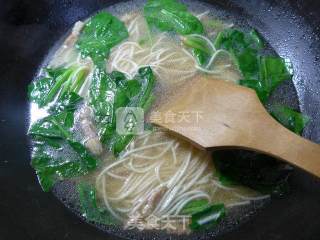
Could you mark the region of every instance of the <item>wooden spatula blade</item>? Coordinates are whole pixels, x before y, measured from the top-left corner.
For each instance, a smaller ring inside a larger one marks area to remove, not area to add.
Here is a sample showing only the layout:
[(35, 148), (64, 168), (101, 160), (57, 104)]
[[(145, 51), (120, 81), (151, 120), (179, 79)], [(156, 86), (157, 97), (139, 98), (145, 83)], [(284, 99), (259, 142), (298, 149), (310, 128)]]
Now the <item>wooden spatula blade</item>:
[[(256, 104), (258, 100), (256, 94), (252, 90), (219, 80), (202, 78), (198, 78), (193, 80), (171, 100), (160, 108), (161, 118), (156, 119), (152, 119), (153, 123), (185, 137), (196, 144), (205, 148), (223, 146), (233, 144), (241, 145), (246, 144), (251, 134), (246, 130), (248, 125), (253, 124), (249, 122), (256, 121), (256, 116), (262, 113), (264, 115), (265, 111), (259, 102)], [(187, 113), (191, 115), (197, 114), (197, 119), (193, 118), (188, 121), (180, 121), (170, 122), (166, 121), (166, 115), (169, 111), (178, 115), (182, 113)]]
[[(159, 118), (155, 119), (150, 119), (152, 123), (162, 127), (184, 138), (202, 148), (240, 148), (249, 149), (267, 154), (282, 159), (320, 177), (320, 146), (300, 137), (286, 129), (272, 118), (261, 103), (256, 94), (253, 90), (220, 80), (209, 78), (199, 77), (194, 79), (183, 88), (171, 99), (160, 107), (159, 112)], [(181, 121), (167, 121), (166, 117), (167, 113), (181, 114), (182, 113), (191, 115), (196, 114), (197, 118)]]

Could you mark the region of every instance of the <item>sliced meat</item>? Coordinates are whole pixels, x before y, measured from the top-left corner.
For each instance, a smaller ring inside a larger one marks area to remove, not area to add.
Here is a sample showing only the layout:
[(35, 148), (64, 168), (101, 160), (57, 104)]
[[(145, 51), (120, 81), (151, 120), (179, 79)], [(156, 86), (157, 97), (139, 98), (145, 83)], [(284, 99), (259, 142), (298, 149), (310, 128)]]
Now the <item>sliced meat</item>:
[(142, 215), (145, 216), (149, 216), (157, 206), (160, 201), (164, 195), (165, 193), (168, 189), (167, 187), (162, 187), (157, 190), (153, 191), (149, 197), (148, 198), (146, 204), (143, 209), (142, 211)]
[(98, 135), (96, 127), (94, 125), (92, 118), (92, 111), (90, 107), (86, 106), (81, 109), (81, 110), (79, 114), (79, 117), (81, 129), (83, 134), (85, 138), (84, 144), (87, 149), (93, 154), (97, 156), (101, 155), (103, 152), (103, 148)]
[[(71, 33), (66, 39), (62, 45), (56, 52), (49, 65), (49, 66), (54, 68), (62, 66), (71, 62), (77, 61), (78, 56), (78, 52), (75, 49), (75, 45), (79, 37), (81, 31), (84, 26), (83, 22), (80, 21), (76, 23), (75, 24)], [(90, 61), (86, 59), (86, 60), (83, 64), (90, 66), (91, 66), (91, 61)]]
[(85, 24), (81, 21), (77, 21), (79, 22), (76, 22), (72, 30), (72, 32), (66, 39), (64, 43), (65, 47), (70, 47), (74, 46), (77, 41), (81, 31), (83, 28)]
[(150, 219), (149, 218), (155, 217), (157, 216), (152, 216), (152, 214), (157, 205), (160, 201), (164, 195), (167, 190), (167, 187), (162, 187), (150, 193), (148, 197), (145, 199), (139, 199), (137, 203), (137, 204), (145, 203), (143, 204), (142, 205), (142, 209), (140, 208), (130, 214), (129, 213), (129, 218), (125, 226), (126, 229), (135, 228), (137, 228), (141, 230), (153, 229), (157, 228), (158, 223), (150, 223)]

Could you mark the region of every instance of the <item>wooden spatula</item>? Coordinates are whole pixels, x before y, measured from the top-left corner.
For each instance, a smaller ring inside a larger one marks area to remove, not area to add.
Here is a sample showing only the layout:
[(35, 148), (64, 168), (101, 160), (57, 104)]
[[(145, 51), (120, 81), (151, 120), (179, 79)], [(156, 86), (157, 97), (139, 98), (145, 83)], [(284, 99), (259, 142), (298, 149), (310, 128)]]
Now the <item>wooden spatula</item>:
[(201, 77), (194, 79), (183, 88), (177, 91), (177, 95), (161, 106), (156, 118), (150, 118), (151, 122), (172, 132), (190, 141), (199, 147), (207, 149), (212, 148), (240, 148), (247, 149), (267, 154), (286, 161), (319, 177), (320, 177), (320, 145), (316, 144), (297, 135), (288, 130), (271, 117), (262, 104), (253, 90), (220, 80)]

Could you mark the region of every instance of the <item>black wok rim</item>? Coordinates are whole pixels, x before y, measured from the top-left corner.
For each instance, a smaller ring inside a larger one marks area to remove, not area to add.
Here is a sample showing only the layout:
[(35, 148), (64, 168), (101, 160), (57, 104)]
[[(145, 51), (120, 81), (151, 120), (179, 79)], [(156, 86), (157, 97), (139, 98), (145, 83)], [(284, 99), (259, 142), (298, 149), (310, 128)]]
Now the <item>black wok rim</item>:
[[(306, 137), (318, 142), (320, 141), (319, 132), (319, 116), (317, 112), (320, 100), (318, 96), (319, 85), (317, 81), (320, 68), (316, 69), (319, 64), (319, 29), (317, 25), (320, 21), (309, 13), (315, 11), (306, 7), (302, 1), (284, 1), (280, 4), (275, 1), (262, 1), (259, 3), (256, 1), (230, 1), (230, 3), (225, 3), (222, 1), (216, 1), (220, 6), (239, 11), (246, 16), (249, 22), (260, 31), (263, 35), (271, 37), (269, 41), (276, 50), (282, 55), (286, 55), (293, 56), (295, 67), (299, 71), (296, 73), (295, 84), (300, 95), (301, 107), (302, 111), (312, 116), (315, 116), (314, 121), (309, 126), (305, 132)], [(12, 131), (12, 124), (8, 124), (7, 121), (11, 121), (19, 126), (19, 129), (26, 129), (26, 124), (23, 120), (16, 117), (20, 114), (13, 108), (1, 123), (4, 127), (4, 133), (9, 135), (9, 139), (5, 142), (1, 140), (1, 147), (5, 150), (0, 170), (0, 179), (11, 179), (13, 173), (21, 173), (21, 178), (12, 184), (12, 188), (18, 185), (25, 178), (29, 178), (30, 170), (26, 159), (28, 159), (28, 149), (25, 137), (20, 132), (10, 137), (10, 131)], [(8, 89), (0, 89), (4, 99), (9, 101), (1, 101), (1, 111), (8, 110), (7, 106), (26, 106), (25, 89), (26, 84), (31, 80), (32, 76), (35, 72), (36, 67), (44, 56), (48, 48), (53, 43), (48, 42), (45, 44), (37, 43), (41, 46), (36, 46), (38, 51), (35, 55), (36, 61), (31, 62), (28, 67), (34, 71), (23, 70), (28, 77), (21, 81), (22, 75), (15, 75), (13, 71), (7, 70), (3, 67), (11, 67), (4, 61), (1, 58), (3, 71), (5, 74), (5, 79), (13, 81), (5, 84)], [(308, 204), (313, 204), (314, 212), (319, 211), (319, 207), (314, 206), (316, 202), (319, 202), (318, 180), (306, 175), (300, 171), (296, 171), (293, 182), (296, 186), (294, 190), (301, 193), (307, 194), (307, 201), (303, 201), (300, 205), (295, 202), (301, 199), (297, 195), (291, 196), (285, 201), (281, 200), (269, 208), (270, 211), (279, 211), (280, 206), (284, 207), (286, 202), (295, 207), (288, 212), (289, 216), (302, 216), (300, 208), (306, 209), (309, 216), (315, 216), (308, 208)], [(95, 5), (82, 12), (71, 14), (73, 19), (65, 22), (55, 19), (60, 16), (54, 16), (54, 11), (50, 12), (49, 22), (44, 27), (48, 26), (49, 29), (41, 29), (51, 34), (50, 27), (58, 27), (54, 35), (62, 34), (65, 30), (71, 26), (72, 21), (88, 15), (105, 4), (98, 1)], [(4, 216), (12, 216), (6, 212), (5, 207), (11, 202), (19, 202), (11, 194), (9, 187), (2, 186), (0, 189), (3, 196), (0, 204)], [(21, 19), (9, 18), (9, 25), (8, 22), (8, 14), (1, 15), (1, 31), (13, 28), (19, 26)], [(298, 31), (293, 31), (294, 36), (288, 39), (282, 36), (288, 25), (295, 25)], [(264, 226), (260, 219), (256, 219), (255, 224), (252, 221), (240, 230), (236, 230), (240, 235), (249, 230), (247, 226)], [(27, 23), (22, 23), (22, 25), (31, 25), (38, 21), (43, 21), (40, 13), (38, 16), (30, 19), (27, 18)], [(19, 96), (14, 99), (11, 97), (7, 90), (14, 90), (18, 86), (24, 86), (18, 89)], [(16, 60), (11, 57), (6, 52), (5, 56), (18, 67), (21, 65), (20, 59)], [(2, 35), (0, 38), (2, 45), (12, 47), (7, 38)], [(27, 40), (28, 36), (28, 31), (15, 32), (16, 36), (24, 36)], [(312, 222), (314, 227), (310, 227), (312, 233), (319, 233), (318, 225)], [(260, 238), (263, 239), (283, 239), (278, 237), (276, 231), (275, 236), (269, 233), (270, 238)], [(32, 191), (39, 193), (35, 184), (33, 175), (32, 186)], [(18, 163), (12, 165), (7, 161), (8, 157), (13, 158)], [(292, 231), (291, 226), (287, 226), (288, 230), (285, 231), (288, 237)], [(268, 216), (272, 218), (265, 210), (259, 217)], [(74, 4), (80, 6), (85, 3), (76, 0)], [(302, 239), (297, 237), (301, 236), (296, 231), (296, 236), (292, 235), (294, 239)], [(14, 153), (19, 146), (24, 151)], [(268, 18), (270, 22), (261, 21), (260, 18)], [(297, 53), (293, 50), (295, 45), (303, 50), (296, 49)], [(313, 239), (315, 234), (311, 234), (308, 239)], [(282, 215), (278, 219), (280, 220), (288, 216)], [(281, 229), (273, 225), (270, 229)], [(21, 165), (18, 159), (25, 159)], [(57, 36), (53, 36), (52, 42), (57, 39)], [(277, 15), (281, 12), (281, 21)], [(25, 117), (27, 111), (22, 109)], [(59, 10), (60, 6), (53, 4)], [(229, 235), (224, 235), (227, 240)], [(68, 7), (68, 2), (66, 1), (66, 7)], [(293, 8), (297, 10), (287, 10)], [(14, 213), (19, 213), (15, 209)], [(31, 213), (28, 218), (32, 218)], [(18, 10), (17, 15), (21, 14)], [(35, 200), (36, 196), (31, 197)], [(232, 233), (229, 237), (232, 239)], [(28, 172), (24, 170), (28, 168)], [(285, 219), (281, 222), (285, 223)], [(22, 225), (21, 229), (25, 229)]]

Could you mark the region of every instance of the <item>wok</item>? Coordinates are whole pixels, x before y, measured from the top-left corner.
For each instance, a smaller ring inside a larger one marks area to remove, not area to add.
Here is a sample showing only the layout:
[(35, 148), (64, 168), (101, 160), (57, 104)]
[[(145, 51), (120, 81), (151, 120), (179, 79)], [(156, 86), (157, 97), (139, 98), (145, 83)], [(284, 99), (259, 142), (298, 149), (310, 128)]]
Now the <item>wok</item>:
[[(64, 206), (61, 195), (55, 191), (56, 195), (43, 193), (33, 170), (30, 166), (30, 144), (26, 135), (28, 120), (27, 85), (33, 78), (49, 50), (71, 27), (75, 21), (87, 17), (98, 10), (119, 1), (85, 0), (0, 0), (0, 137), (0, 240), (28, 239), (41, 239), (96, 239), (113, 239), (117, 236), (140, 239), (145, 238), (145, 234), (128, 233), (102, 227), (103, 231), (87, 224)], [(248, 24), (258, 30), (281, 56), (290, 58), (294, 65), (295, 73), (294, 84), (286, 83), (273, 95), (278, 102), (283, 102), (295, 107), (299, 106), (302, 112), (312, 117), (312, 121), (304, 132), (305, 137), (320, 144), (320, 2), (309, 0), (213, 0), (206, 1), (242, 24)], [(319, 180), (299, 170), (295, 170), (290, 180), (292, 193), (282, 199), (273, 199), (271, 203), (245, 222), (239, 227), (216, 238), (227, 240), (236, 239), (257, 240), (283, 240), (320, 239), (320, 184)], [(209, 233), (200, 236), (207, 239), (213, 236)], [(161, 238), (170, 239), (170, 235), (161, 235)]]

